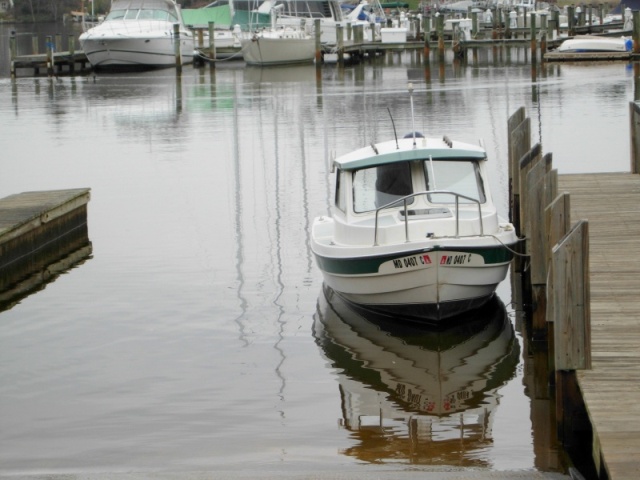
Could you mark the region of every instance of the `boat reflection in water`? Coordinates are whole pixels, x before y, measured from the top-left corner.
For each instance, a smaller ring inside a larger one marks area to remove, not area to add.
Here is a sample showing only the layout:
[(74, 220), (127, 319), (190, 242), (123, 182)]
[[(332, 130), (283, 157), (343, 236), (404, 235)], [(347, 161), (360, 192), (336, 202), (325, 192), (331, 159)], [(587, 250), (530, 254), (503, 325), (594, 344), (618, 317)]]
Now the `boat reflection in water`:
[(493, 414), (499, 402), (499, 389), (514, 377), (519, 360), (520, 347), (503, 303), (496, 297), (482, 308), (448, 328), (435, 330), (413, 323), (405, 323), (355, 310), (326, 285), (319, 299), (314, 325), (315, 340), (338, 371), (343, 417), (340, 422), (360, 442), (343, 453), (368, 462), (391, 462), (406, 461), (417, 464), (472, 466), (485, 466), (487, 462), (478, 452), (491, 446)]

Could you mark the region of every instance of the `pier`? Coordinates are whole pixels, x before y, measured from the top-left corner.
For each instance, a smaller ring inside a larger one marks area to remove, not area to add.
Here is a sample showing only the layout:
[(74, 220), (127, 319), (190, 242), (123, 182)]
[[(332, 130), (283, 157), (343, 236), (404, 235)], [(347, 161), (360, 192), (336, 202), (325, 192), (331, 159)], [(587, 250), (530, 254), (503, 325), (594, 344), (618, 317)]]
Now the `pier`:
[(88, 238), (87, 207), (90, 195), (89, 189), (81, 189), (27, 192), (13, 195), (0, 199), (0, 310), (5, 309), (13, 303), (31, 292), (36, 291), (58, 274), (89, 256), (91, 252), (91, 244)]
[(521, 237), (526, 237), (525, 255), (513, 266), (522, 276), (522, 289), (535, 343), (548, 353), (549, 389), (555, 396), (558, 440), (565, 446), (573, 444), (580, 436), (591, 435), (592, 459), (599, 477), (613, 480), (638, 478), (640, 471), (640, 404), (636, 398), (640, 389), (640, 303), (638, 292), (640, 269), (635, 261), (640, 252), (640, 181), (637, 142), (640, 115), (636, 106), (631, 104), (632, 157), (630, 172), (559, 175), (553, 168), (551, 154), (543, 154), (539, 145), (530, 146), (530, 123), (522, 108), (510, 118), (510, 210)]

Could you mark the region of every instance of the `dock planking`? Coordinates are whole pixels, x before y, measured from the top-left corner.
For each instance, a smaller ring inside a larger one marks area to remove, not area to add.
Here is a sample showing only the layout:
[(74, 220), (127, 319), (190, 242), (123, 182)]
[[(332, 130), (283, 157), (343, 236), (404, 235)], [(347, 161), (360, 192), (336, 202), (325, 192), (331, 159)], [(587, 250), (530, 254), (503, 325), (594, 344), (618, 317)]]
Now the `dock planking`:
[(49, 266), (74, 252), (89, 245), (87, 221), (87, 206), (91, 191), (85, 187), (81, 189), (24, 192), (0, 199), (0, 292), (4, 295), (9, 291), (24, 289), (24, 283), (31, 276), (45, 274)]
[(594, 435), (593, 446), (594, 460), (598, 468), (606, 470), (611, 480), (640, 478), (640, 357), (640, 263), (640, 208), (640, 175), (628, 173), (560, 175), (559, 181), (560, 190), (570, 192), (572, 223), (582, 218), (589, 221), (589, 259), (591, 290), (591, 345), (592, 369), (577, 371), (578, 384), (588, 412)]

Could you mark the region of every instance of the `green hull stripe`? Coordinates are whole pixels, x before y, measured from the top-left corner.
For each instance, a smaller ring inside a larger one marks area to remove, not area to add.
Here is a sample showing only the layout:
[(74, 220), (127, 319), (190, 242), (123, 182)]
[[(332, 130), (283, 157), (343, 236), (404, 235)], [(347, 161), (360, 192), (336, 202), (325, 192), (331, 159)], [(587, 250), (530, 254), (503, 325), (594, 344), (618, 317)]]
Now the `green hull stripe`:
[(420, 254), (442, 252), (452, 252), (471, 253), (479, 255), (483, 257), (485, 265), (498, 264), (509, 262), (513, 258), (513, 254), (503, 246), (496, 246), (495, 247), (475, 248), (454, 247), (448, 248), (440, 248), (410, 251), (386, 255), (351, 259), (339, 259), (315, 255), (317, 263), (320, 269), (326, 272), (334, 274), (351, 275), (356, 275), (373, 274), (378, 273), (381, 264), (398, 259)]

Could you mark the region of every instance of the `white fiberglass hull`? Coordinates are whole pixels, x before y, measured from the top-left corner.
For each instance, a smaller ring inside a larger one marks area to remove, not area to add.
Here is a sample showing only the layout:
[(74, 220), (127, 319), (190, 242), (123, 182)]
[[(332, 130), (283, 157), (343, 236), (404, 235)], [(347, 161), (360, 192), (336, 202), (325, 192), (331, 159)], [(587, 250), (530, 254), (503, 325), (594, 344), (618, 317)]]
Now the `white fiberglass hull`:
[(604, 52), (630, 52), (632, 48), (632, 40), (625, 37), (604, 37), (584, 35), (565, 40), (557, 49), (558, 52), (571, 53)]
[(304, 37), (300, 38), (294, 37), (272, 37), (260, 35), (255, 35), (251, 38), (241, 40), (242, 48), (242, 52), (245, 62), (250, 65), (282, 65), (308, 63), (314, 62), (315, 54), (315, 40), (311, 37)]
[[(346, 248), (337, 247), (312, 239), (312, 249), (322, 272), (325, 284), (348, 301), (375, 311), (430, 321), (438, 321), (453, 317), (482, 306), (493, 296), (498, 285), (506, 277), (512, 257), (511, 251), (501, 244), (512, 245), (516, 242), (515, 231), (500, 231), (494, 236), (467, 237), (463, 239), (437, 239), (399, 244), (383, 250), (369, 246)], [(314, 222), (314, 235), (315, 239), (321, 238), (322, 223), (333, 221), (322, 217)]]
[[(104, 23), (82, 34), (79, 39), (83, 50), (92, 66), (96, 68), (117, 67), (167, 67), (176, 65), (176, 40), (173, 36), (173, 25), (167, 22), (119, 22), (115, 21)], [(194, 43), (193, 34), (186, 30), (180, 30), (180, 60), (182, 64), (192, 63), (194, 54)]]

